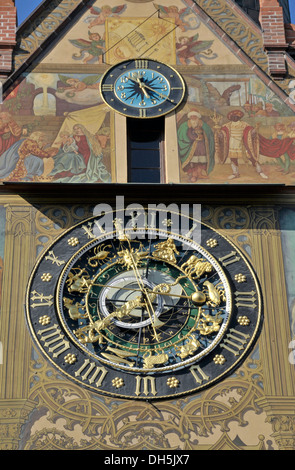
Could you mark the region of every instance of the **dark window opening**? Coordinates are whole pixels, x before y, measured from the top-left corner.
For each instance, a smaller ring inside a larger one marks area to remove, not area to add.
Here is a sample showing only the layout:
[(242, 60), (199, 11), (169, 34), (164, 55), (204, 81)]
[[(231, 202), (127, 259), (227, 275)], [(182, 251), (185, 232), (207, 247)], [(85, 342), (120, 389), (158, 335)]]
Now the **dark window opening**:
[(164, 118), (158, 118), (147, 120), (132, 119), (130, 117), (127, 121), (128, 149), (128, 182), (143, 183), (158, 183), (163, 182), (163, 147), (164, 125)]

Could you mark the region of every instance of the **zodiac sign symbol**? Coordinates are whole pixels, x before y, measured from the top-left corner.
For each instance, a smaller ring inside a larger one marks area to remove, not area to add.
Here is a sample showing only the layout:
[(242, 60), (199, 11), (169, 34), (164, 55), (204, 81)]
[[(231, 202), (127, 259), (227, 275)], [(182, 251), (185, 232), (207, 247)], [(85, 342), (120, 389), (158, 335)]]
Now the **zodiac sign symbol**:
[(154, 367), (154, 365), (164, 364), (164, 363), (168, 361), (169, 357), (168, 354), (167, 354), (163, 352), (159, 354), (153, 355), (152, 354), (150, 350), (147, 354), (146, 352), (143, 356), (144, 358), (144, 363), (143, 368), (145, 369), (149, 369)]
[(205, 314), (203, 310), (202, 313), (202, 318), (200, 318), (199, 324), (197, 327), (198, 331), (199, 330), (201, 335), (208, 335), (214, 332), (218, 332), (220, 328), (222, 322), (222, 318), (220, 317), (220, 313), (219, 313), (215, 316), (209, 315), (211, 314)]
[(215, 307), (221, 304), (220, 303), (220, 302), (226, 300), (226, 297), (223, 289), (219, 288), (218, 288), (208, 281), (205, 281), (204, 284), (208, 289), (208, 292), (205, 292), (208, 299), (207, 304), (210, 306)]
[(134, 250), (134, 248), (131, 248), (131, 250), (125, 249), (117, 252), (118, 255), (120, 259), (118, 261), (119, 264), (123, 264), (125, 266), (129, 269), (135, 266), (137, 266), (142, 259), (148, 256), (147, 252), (145, 251), (140, 251), (141, 247)]
[(66, 284), (69, 292), (77, 291), (81, 293), (87, 293), (88, 290), (91, 284), (91, 281), (89, 280), (89, 276), (88, 274), (83, 277), (82, 278), (82, 274), (86, 271), (85, 268), (79, 269), (81, 268), (73, 268), (73, 271), (77, 270), (79, 271), (75, 274), (74, 275), (71, 271), (66, 282)]
[(109, 257), (110, 252), (105, 249), (107, 248), (111, 248), (111, 245), (108, 245), (104, 247), (102, 246), (95, 247), (94, 250), (95, 255), (94, 256), (89, 258), (88, 260), (88, 264), (93, 267), (97, 267), (101, 262)]
[(206, 273), (211, 272), (213, 268), (210, 262), (206, 261), (203, 259), (201, 259), (194, 255), (192, 255), (188, 260), (181, 265), (181, 269), (183, 269), (187, 276), (197, 278), (201, 277), (204, 273)]
[(175, 252), (178, 256), (179, 252), (177, 250), (173, 240), (169, 238), (165, 241), (160, 243), (155, 246), (155, 250), (153, 253), (153, 257), (176, 264)]
[(65, 297), (63, 299), (64, 306), (68, 309), (68, 313), (69, 315), (72, 320), (77, 320), (81, 318), (86, 318), (87, 316), (87, 314), (86, 313), (82, 313), (78, 310), (81, 309), (85, 310), (85, 306), (83, 306), (78, 302), (77, 301), (74, 305), (72, 299), (69, 299)]
[(181, 346), (177, 346), (174, 348), (178, 351), (180, 351), (179, 354), (176, 354), (182, 359), (184, 359), (190, 355), (191, 355), (199, 348), (200, 344), (200, 343), (195, 337), (191, 336), (185, 344)]

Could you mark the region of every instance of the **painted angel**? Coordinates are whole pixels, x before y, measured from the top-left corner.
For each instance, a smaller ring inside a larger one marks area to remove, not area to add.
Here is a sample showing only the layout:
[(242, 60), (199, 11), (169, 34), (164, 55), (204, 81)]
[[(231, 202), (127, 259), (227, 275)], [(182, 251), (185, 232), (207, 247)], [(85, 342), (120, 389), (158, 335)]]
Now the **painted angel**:
[(180, 9), (176, 6), (165, 6), (157, 4), (153, 4), (156, 9), (160, 12), (160, 18), (167, 19), (171, 18), (175, 20), (175, 24), (180, 28), (182, 32), (199, 27), (200, 23), (196, 15), (192, 14), (191, 8), (186, 8)]
[(89, 24), (88, 28), (90, 29), (94, 27), (95, 26), (104, 24), (106, 19), (109, 17), (113, 16), (117, 16), (123, 12), (124, 12), (127, 7), (127, 5), (121, 5), (113, 7), (112, 7), (108, 5), (105, 5), (100, 8), (98, 7), (91, 7), (90, 10), (91, 15), (86, 18), (85, 22)]
[(78, 60), (83, 59), (83, 63), (94, 62), (99, 61), (97, 62), (102, 63), (102, 58), (105, 51), (105, 42), (102, 38), (100, 34), (96, 32), (94, 33), (88, 32), (89, 40), (81, 39), (76, 39), (70, 40), (71, 44), (72, 44), (82, 50), (80, 53), (73, 54), (73, 58)]
[(210, 48), (213, 44), (213, 40), (199, 40), (199, 34), (195, 34), (195, 35), (191, 37), (185, 36), (180, 37), (176, 45), (176, 50), (177, 56), (179, 60), (182, 65), (187, 65), (192, 62), (198, 65), (202, 64), (201, 56), (205, 57), (209, 59), (215, 58), (216, 56)]

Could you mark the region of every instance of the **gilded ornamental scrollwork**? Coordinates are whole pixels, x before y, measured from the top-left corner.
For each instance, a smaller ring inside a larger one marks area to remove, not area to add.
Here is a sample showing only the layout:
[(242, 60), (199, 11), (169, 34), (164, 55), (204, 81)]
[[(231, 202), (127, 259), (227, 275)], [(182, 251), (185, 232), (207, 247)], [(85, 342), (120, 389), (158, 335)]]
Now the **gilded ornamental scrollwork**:
[[(26, 450), (34, 449), (43, 450), (62, 449), (66, 448), (84, 450), (98, 449), (105, 450), (134, 450), (147, 449), (151, 450), (172, 449), (196, 450), (200, 441), (206, 444), (208, 449), (213, 445), (215, 428), (219, 428), (225, 433), (229, 433), (232, 421), (243, 427), (249, 424), (245, 416), (250, 410), (259, 416), (261, 410), (255, 402), (263, 396), (262, 377), (262, 368), (259, 360), (250, 357), (239, 371), (236, 377), (229, 379), (226, 384), (220, 384), (196, 397), (170, 401), (162, 401), (157, 404), (133, 402), (131, 407), (129, 401), (110, 399), (102, 396), (98, 398), (83, 389), (65, 381), (52, 370), (40, 356), (31, 365), (31, 385), (30, 400), (37, 404), (41, 413), (35, 413), (34, 422), (30, 422), (31, 434), (25, 445)], [(41, 430), (42, 422), (45, 427)], [(76, 434), (72, 432), (76, 428)]]

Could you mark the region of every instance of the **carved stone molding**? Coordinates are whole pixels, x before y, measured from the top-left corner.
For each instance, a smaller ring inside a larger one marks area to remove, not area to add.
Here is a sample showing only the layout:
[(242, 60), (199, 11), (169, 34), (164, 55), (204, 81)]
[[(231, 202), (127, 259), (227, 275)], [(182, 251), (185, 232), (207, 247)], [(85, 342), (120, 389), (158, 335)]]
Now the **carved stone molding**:
[(273, 437), (278, 446), (279, 450), (295, 450), (295, 397), (275, 397), (265, 396), (265, 397), (257, 400), (257, 404), (267, 412), (267, 420), (272, 426), (273, 432), (271, 436)]
[(35, 403), (25, 399), (24, 400), (18, 399), (20, 400), (14, 399), (16, 400), (0, 400), (0, 450), (19, 450), (19, 441), (21, 433), (21, 429), (24, 424), (27, 420), (29, 415), (33, 409), (35, 405)]

